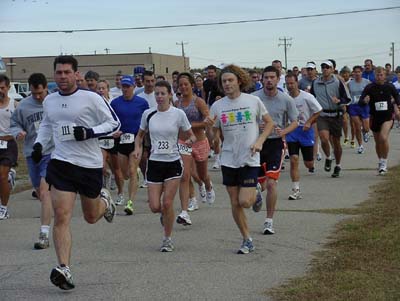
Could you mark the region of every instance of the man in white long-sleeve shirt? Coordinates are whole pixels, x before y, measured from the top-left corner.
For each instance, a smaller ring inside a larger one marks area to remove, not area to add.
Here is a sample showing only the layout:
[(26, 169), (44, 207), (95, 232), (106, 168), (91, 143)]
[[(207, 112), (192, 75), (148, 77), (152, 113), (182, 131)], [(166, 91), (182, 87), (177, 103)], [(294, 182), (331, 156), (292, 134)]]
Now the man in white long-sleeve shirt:
[(77, 194), (78, 192), (81, 198), (83, 214), (86, 221), (91, 224), (95, 223), (103, 216), (108, 222), (112, 222), (115, 212), (115, 206), (108, 191), (102, 188), (102, 155), (96, 137), (104, 136), (119, 129), (120, 123), (110, 106), (97, 94), (90, 91), (77, 89), (76, 80), (78, 62), (73, 56), (57, 56), (54, 62), (54, 75), (59, 91), (48, 96), (43, 103), (44, 116), (39, 129), (38, 136), (33, 147), (32, 160), (39, 162), (42, 156), (42, 145), (46, 145), (49, 139), (53, 137), (55, 148), (52, 153), (45, 180), (49, 183), (54, 212), (54, 218), (53, 239), (59, 265), (52, 270), (50, 277), (52, 283), (62, 289), (66, 290), (74, 288), (73, 279), (69, 268), (72, 242), (70, 227), (70, 223)]

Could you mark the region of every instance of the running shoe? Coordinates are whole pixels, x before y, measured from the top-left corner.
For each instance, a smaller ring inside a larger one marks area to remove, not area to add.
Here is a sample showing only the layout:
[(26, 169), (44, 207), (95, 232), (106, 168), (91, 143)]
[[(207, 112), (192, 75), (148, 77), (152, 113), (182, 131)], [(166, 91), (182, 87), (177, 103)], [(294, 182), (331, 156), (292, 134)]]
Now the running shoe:
[(275, 232), (273, 228), (273, 223), (271, 222), (267, 222), (267, 220), (264, 224), (263, 234), (266, 235), (270, 235), (275, 234)]
[(324, 170), (328, 172), (331, 171), (332, 159), (326, 159), (325, 162)]
[(8, 209), (3, 207), (0, 207), (0, 220), (4, 220), (9, 218), (9, 216)]
[(314, 174), (315, 172), (315, 167), (312, 167), (308, 169), (309, 173)]
[(352, 140), (350, 143), (351, 148), (355, 148), (355, 142)]
[(209, 205), (212, 205), (215, 201), (216, 195), (215, 197), (215, 192), (212, 186), (211, 185), (211, 190), (206, 192), (206, 200)]
[(171, 239), (170, 238), (167, 238), (163, 239), (162, 245), (160, 249), (161, 252), (172, 252), (174, 250), (174, 246)]
[(212, 167), (212, 169), (216, 170), (220, 169), (220, 163), (219, 156), (216, 156), (215, 162), (214, 163)]
[(116, 182), (115, 180), (115, 176), (113, 175), (111, 175), (110, 184), (110, 190), (116, 190), (117, 188)]
[(346, 137), (343, 142), (343, 145), (347, 145), (349, 141), (348, 137), (347, 139)]
[(383, 166), (383, 167), (380, 168), (378, 174), (381, 175), (385, 175), (387, 172), (387, 168)]
[(363, 154), (365, 151), (363, 145), (360, 145), (357, 150), (358, 155), (359, 154)]
[(189, 214), (180, 213), (177, 218), (176, 222), (179, 224), (181, 224), (185, 226), (193, 225), (192, 224), (192, 222), (191, 222)]
[(334, 178), (336, 178), (340, 176), (341, 168), (340, 166), (335, 166), (334, 171), (331, 176)]
[(288, 199), (291, 200), (298, 200), (302, 198), (300, 191), (300, 189), (292, 189), (292, 194), (289, 195)]
[(288, 153), (286, 153), (284, 158), (287, 162), (290, 158), (290, 157)]
[(48, 235), (42, 232), (41, 231), (39, 235), (39, 239), (34, 245), (34, 249), (40, 250), (38, 249), (44, 249), (49, 248), (49, 239)]
[(319, 152), (317, 152), (317, 159), (316, 157), (317, 161), (321, 161), (322, 159), (321, 153)]
[(368, 143), (370, 138), (369, 132), (364, 132), (363, 135), (363, 141), (366, 143)]
[(199, 209), (198, 202), (196, 198), (195, 197), (190, 199), (189, 200), (188, 211), (192, 212)]
[(147, 188), (148, 187), (146, 179), (143, 179), (143, 180), (140, 185), (140, 188)]
[(123, 194), (119, 194), (117, 197), (116, 201), (115, 202), (116, 205), (119, 206), (124, 204), (125, 202), (124, 196)]
[(249, 253), (254, 251), (255, 249), (255, 248), (251, 239), (250, 238), (248, 239), (244, 239), (241, 245), (241, 246), (237, 252), (237, 254), (249, 254)]
[(254, 212), (259, 212), (261, 210), (263, 201), (262, 192), (262, 188), (260, 183), (257, 183), (256, 190), (256, 200), (252, 207), (252, 208)]
[(199, 192), (200, 198), (202, 203), (206, 203), (206, 192), (205, 183), (202, 183), (202, 185), (199, 185)]
[(110, 193), (107, 189), (103, 188), (104, 189), (101, 189), (100, 195), (101, 199), (105, 202), (106, 206), (106, 209), (104, 214), (104, 218), (105, 218), (107, 222), (112, 223), (113, 220), (116, 213), (116, 206), (114, 202), (111, 197)]
[(14, 189), (16, 185), (16, 173), (15, 169), (11, 168), (8, 175), (8, 182), (10, 185), (11, 190), (15, 190)]
[(126, 205), (124, 209), (125, 213), (128, 215), (132, 215), (134, 210), (133, 205), (133, 204), (132, 200), (128, 200)]
[(53, 284), (61, 289), (65, 290), (69, 290), (75, 288), (75, 286), (73, 282), (73, 278), (70, 270), (69, 267), (65, 266), (56, 266), (51, 272), (50, 279)]

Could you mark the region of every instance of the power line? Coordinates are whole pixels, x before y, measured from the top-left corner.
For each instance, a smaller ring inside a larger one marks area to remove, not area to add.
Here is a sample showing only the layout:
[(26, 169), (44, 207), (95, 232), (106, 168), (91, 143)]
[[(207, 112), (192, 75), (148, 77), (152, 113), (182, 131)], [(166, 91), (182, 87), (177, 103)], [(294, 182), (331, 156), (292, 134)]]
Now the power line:
[(185, 27), (211, 26), (237, 24), (252, 23), (274, 21), (288, 20), (321, 17), (331, 16), (352, 14), (370, 12), (382, 11), (398, 9), (400, 8), (400, 6), (394, 6), (392, 7), (388, 7), (368, 9), (337, 12), (306, 15), (283, 17), (270, 18), (256, 19), (245, 20), (229, 21), (225, 21), (205, 23), (196, 23), (182, 24), (170, 25), (150, 26), (132, 27), (110, 28), (79, 29), (50, 30), (4, 30), (0, 31), (0, 34), (11, 34), (44, 33), (65, 33), (88, 32), (111, 31), (143, 30), (156, 29), (180, 28)]

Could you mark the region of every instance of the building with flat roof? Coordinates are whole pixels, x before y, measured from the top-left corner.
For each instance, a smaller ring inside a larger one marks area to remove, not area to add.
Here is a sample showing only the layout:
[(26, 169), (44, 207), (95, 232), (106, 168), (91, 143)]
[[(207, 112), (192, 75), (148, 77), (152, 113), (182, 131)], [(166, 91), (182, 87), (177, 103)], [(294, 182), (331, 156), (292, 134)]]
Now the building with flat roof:
[[(177, 70), (181, 72), (189, 70), (189, 58), (184, 58), (181, 56), (170, 55), (155, 53), (128, 53), (124, 54), (113, 54), (73, 55), (78, 61), (78, 70), (83, 74), (90, 70), (99, 73), (101, 79), (106, 79), (110, 81), (111, 86), (113, 86), (115, 75), (119, 72), (123, 74), (133, 74), (134, 67), (138, 66), (142, 66), (149, 70), (153, 71), (157, 75), (162, 75), (171, 80), (173, 71)], [(47, 77), (48, 81), (53, 81), (53, 63), (55, 56), (39, 56), (37, 57), (3, 57), (3, 61), (6, 67), (6, 74), (10, 77), (11, 81), (18, 82), (26, 82), (31, 74), (38, 72), (43, 73)]]

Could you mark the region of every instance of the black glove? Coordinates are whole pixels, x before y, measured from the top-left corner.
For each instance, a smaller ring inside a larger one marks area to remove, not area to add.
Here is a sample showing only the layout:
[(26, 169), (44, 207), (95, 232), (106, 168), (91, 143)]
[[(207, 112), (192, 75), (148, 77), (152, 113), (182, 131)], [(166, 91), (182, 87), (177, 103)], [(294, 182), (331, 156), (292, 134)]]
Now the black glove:
[(41, 161), (42, 157), (42, 145), (38, 142), (33, 145), (33, 152), (31, 154), (32, 159), (35, 163), (39, 163)]
[(94, 132), (92, 128), (86, 128), (82, 126), (74, 126), (73, 129), (74, 136), (77, 141), (81, 141), (89, 139), (94, 137)]

